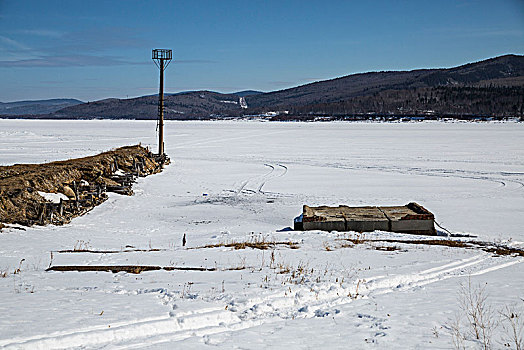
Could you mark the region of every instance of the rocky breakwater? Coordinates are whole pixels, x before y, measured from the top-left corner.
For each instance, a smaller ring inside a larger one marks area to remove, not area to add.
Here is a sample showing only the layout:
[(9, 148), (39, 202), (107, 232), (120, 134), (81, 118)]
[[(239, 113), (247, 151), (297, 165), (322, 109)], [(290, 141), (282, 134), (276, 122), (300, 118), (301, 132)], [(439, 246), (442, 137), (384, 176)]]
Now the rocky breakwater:
[(133, 195), (132, 186), (137, 177), (142, 177), (162, 171), (164, 165), (169, 164), (169, 158), (164, 155), (160, 156), (139, 145), (122, 147), (93, 156), (41, 164), (17, 164), (9, 166), (0, 166), (0, 229), (10, 224), (17, 224), (26, 226), (51, 224), (60, 225), (70, 222), (73, 218), (84, 214), (107, 199), (107, 192), (114, 192), (124, 195)]

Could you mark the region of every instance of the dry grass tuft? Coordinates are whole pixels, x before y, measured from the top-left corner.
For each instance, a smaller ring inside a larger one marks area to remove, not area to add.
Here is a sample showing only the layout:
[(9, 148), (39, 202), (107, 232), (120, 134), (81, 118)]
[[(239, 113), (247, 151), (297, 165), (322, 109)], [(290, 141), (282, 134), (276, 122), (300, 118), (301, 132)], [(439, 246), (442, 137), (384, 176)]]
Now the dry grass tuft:
[[(353, 243), (351, 244), (341, 244), (340, 248), (354, 247), (354, 245), (363, 244), (368, 244), (372, 245), (375, 242), (394, 243), (401, 244), (418, 245), (441, 246), (469, 249), (478, 249), (501, 256), (504, 255), (513, 255), (524, 256), (524, 249), (505, 246), (489, 242), (475, 241), (472, 240), (468, 241), (463, 241), (448, 239), (414, 239), (410, 240), (390, 239), (365, 239), (358, 235), (357, 238), (343, 238), (338, 240), (340, 240)], [(388, 251), (401, 249), (397, 247), (385, 247), (375, 246), (375, 250), (384, 250)]]
[(285, 246), (291, 249), (298, 249), (299, 247), (298, 243), (294, 242), (284, 241), (275, 241), (255, 240), (250, 241), (242, 242), (224, 242), (215, 244), (211, 244), (203, 246), (188, 248), (189, 249), (193, 249), (214, 248), (223, 247), (232, 248), (236, 250), (244, 249), (249, 248), (253, 249), (266, 250), (280, 246)]
[(524, 250), (516, 248), (510, 247), (495, 247), (491, 248), (484, 248), (485, 251), (488, 252), (492, 253), (496, 255), (516, 255), (523, 256), (524, 258)]

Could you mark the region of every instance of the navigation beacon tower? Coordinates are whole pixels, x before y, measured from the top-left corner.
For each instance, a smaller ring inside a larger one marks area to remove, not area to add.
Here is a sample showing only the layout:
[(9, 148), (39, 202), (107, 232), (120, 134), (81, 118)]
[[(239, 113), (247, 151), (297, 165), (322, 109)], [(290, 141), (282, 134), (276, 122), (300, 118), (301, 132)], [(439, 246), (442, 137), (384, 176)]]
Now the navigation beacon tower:
[(160, 84), (159, 91), (158, 114), (158, 122), (157, 126), (159, 131), (159, 145), (158, 152), (159, 156), (164, 155), (164, 143), (163, 139), (164, 129), (163, 131), (164, 123), (164, 94), (163, 90), (164, 80), (164, 71), (172, 60), (172, 49), (152, 49), (152, 58), (160, 71)]

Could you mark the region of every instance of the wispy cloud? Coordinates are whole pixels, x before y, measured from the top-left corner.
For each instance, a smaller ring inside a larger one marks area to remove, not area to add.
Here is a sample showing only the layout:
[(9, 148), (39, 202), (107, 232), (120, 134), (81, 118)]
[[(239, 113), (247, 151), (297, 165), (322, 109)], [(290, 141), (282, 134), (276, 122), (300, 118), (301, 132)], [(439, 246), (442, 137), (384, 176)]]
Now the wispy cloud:
[[(16, 67), (25, 68), (48, 67), (75, 67), (98, 66), (110, 66), (133, 65), (147, 65), (151, 64), (151, 61), (136, 61), (124, 59), (125, 58), (106, 55), (84, 55), (79, 54), (75, 55), (42, 55), (34, 58), (12, 59), (8, 59), (0, 60), (0, 67)], [(173, 61), (176, 63), (183, 64), (205, 64), (216, 63), (216, 61), (195, 59), (195, 60), (188, 59), (188, 60)]]
[(0, 35), (0, 61), (5, 60), (16, 60), (22, 58), (30, 59), (35, 57), (34, 53), (32, 48), (24, 44), (17, 40), (12, 39), (8, 37)]
[(295, 84), (295, 82), (285, 81), (269, 81), (268, 84), (277, 87), (290, 86)]
[(218, 62), (213, 60), (197, 59), (182, 59), (180, 60), (174, 59), (173, 62), (179, 64), (211, 64), (218, 63)]
[(491, 28), (479, 27), (465, 27), (459, 25), (453, 26), (438, 28), (429, 28), (422, 30), (426, 34), (446, 35), (448, 37), (456, 37), (460, 38), (479, 37), (491, 38), (502, 37), (524, 37), (524, 29)]
[(58, 55), (54, 56), (42, 56), (37, 58), (0, 61), (0, 67), (72, 67), (95, 66), (105, 66), (128, 65), (134, 65), (145, 64), (141, 62), (128, 61), (118, 57), (110, 56), (79, 55), (78, 55)]
[(55, 38), (59, 38), (63, 36), (65, 34), (62, 32), (53, 30), (43, 29), (32, 29), (30, 30), (24, 30), (20, 31), (21, 33), (31, 35), (42, 37)]
[(464, 30), (457, 34), (457, 36), (464, 37), (524, 37), (524, 30), (502, 30), (492, 29), (494, 30), (486, 29), (479, 29), (477, 30)]
[[(26, 29), (12, 32), (13, 35), (27, 35), (23, 37), (36, 46), (31, 48), (20, 41), (4, 35), (0, 35), (0, 67), (75, 67), (98, 66), (137, 65), (151, 64), (150, 60), (137, 59), (133, 60), (124, 57), (132, 50), (150, 48), (153, 43), (144, 39), (138, 31), (132, 28), (120, 27), (104, 27), (85, 30), (66, 32), (44, 29)], [(212, 64), (217, 62), (213, 60), (201, 59), (176, 59), (172, 60), (176, 64)], [(31, 39), (28, 35), (39, 37)]]
[(55, 45), (50, 45), (47, 50), (55, 54), (62, 53), (70, 53), (71, 51), (80, 52), (101, 52), (109, 50), (122, 49), (129, 49), (140, 48), (151, 44), (148, 40), (144, 39), (138, 31), (132, 28), (120, 27), (102, 27), (98, 28), (92, 28), (85, 30), (68, 32), (61, 36), (61, 40), (52, 43)]
[(0, 44), (5, 48), (10, 49), (25, 50), (29, 50), (31, 49), (27, 46), (17, 41), (7, 37), (3, 36), (0, 35)]

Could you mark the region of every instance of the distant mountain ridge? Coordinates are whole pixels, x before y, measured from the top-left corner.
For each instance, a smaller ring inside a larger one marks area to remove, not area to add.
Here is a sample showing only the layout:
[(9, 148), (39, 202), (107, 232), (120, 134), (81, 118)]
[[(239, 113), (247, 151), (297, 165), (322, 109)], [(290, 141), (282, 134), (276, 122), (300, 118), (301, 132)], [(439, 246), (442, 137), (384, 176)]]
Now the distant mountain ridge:
[(483, 81), (520, 77), (524, 77), (524, 56), (507, 55), (448, 69), (424, 69), (408, 71), (391, 71), (360, 73), (323, 81), (316, 82), (288, 89), (268, 93), (247, 98), (248, 104), (253, 107), (268, 106), (282, 106), (305, 105), (310, 104), (336, 102), (359, 96), (370, 95), (381, 91), (393, 89), (395, 90), (423, 88), (443, 85), (448, 86), (454, 86), (466, 84), (477, 84)]
[(41, 114), (52, 113), (63, 108), (80, 104), (85, 102), (75, 99), (47, 99), (45, 100), (29, 100), (25, 101), (5, 102), (7, 103), (0, 102), (0, 114), (20, 115), (33, 114)]
[(264, 93), (260, 91), (250, 90), (243, 90), (245, 91), (241, 91), (237, 92), (231, 94), (233, 94), (240, 97), (252, 96), (262, 94)]
[[(281, 115), (277, 119), (309, 118), (313, 116), (376, 115), (396, 115), (497, 116), (511, 116), (524, 117), (524, 55), (505, 55), (452, 68), (420, 69), (409, 71), (389, 71), (360, 73), (267, 93), (249, 90), (226, 94), (209, 91), (191, 91), (165, 95), (165, 118), (189, 120), (265, 115)], [(108, 99), (69, 106), (41, 116), (45, 118), (104, 118), (157, 119), (157, 95), (127, 99)]]
[(517, 116), (522, 118), (524, 111), (524, 55), (506, 55), (490, 59), (447, 69), (428, 69), (408, 71), (375, 72), (356, 74), (330, 80), (317, 82), (293, 88), (246, 98), (247, 102), (252, 108), (263, 111), (269, 105), (275, 110), (285, 110), (292, 115), (361, 115), (365, 114), (388, 115), (441, 115), (454, 116), (479, 115), (500, 117), (505, 116)]
[[(167, 119), (199, 119), (221, 115), (225, 111), (229, 111), (233, 112), (241, 109), (239, 105), (239, 97), (233, 94), (224, 94), (208, 91), (193, 91), (174, 94), (166, 94), (164, 97), (164, 114)], [(105, 99), (65, 108), (53, 113), (53, 117), (60, 118), (106, 118), (129, 119), (157, 119), (158, 97), (155, 95), (147, 96), (128, 99)]]

